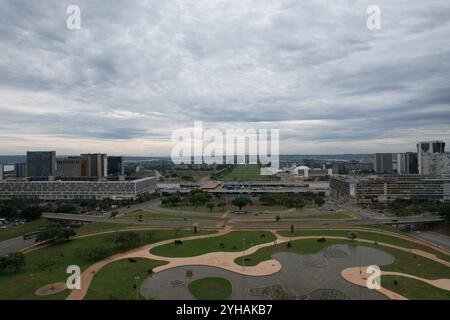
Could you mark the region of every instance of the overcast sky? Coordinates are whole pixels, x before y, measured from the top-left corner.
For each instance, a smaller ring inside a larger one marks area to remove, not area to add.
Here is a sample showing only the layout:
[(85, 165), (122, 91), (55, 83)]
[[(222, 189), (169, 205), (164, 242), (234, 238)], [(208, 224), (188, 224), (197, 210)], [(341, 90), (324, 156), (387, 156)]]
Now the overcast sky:
[[(357, 153), (413, 151), (418, 140), (441, 139), (450, 142), (450, 0), (316, 0), (126, 0), (120, 1), (0, 0), (0, 154), (22, 154), (27, 150), (55, 150), (61, 154), (76, 154), (82, 152), (102, 152), (130, 155), (169, 155), (172, 145), (170, 137), (173, 130), (193, 126), (194, 120), (201, 120), (209, 128), (279, 128), (281, 153), (296, 154)], [(75, 31), (66, 29), (66, 8), (73, 3), (81, 7), (81, 30)], [(381, 7), (382, 29), (371, 31), (366, 28), (367, 7), (373, 3)]]

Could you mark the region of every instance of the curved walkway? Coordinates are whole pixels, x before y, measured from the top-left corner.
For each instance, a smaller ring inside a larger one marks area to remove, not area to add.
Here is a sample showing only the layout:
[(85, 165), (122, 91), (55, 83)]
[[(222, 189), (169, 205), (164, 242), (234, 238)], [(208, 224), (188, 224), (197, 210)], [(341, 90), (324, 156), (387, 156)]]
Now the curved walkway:
[[(235, 260), (240, 257), (250, 255), (262, 248), (291, 241), (307, 239), (317, 239), (322, 236), (307, 236), (287, 237), (281, 236), (273, 230), (268, 230), (276, 235), (277, 239), (275, 242), (270, 242), (254, 246), (246, 250), (238, 252), (213, 252), (194, 257), (176, 258), (158, 256), (150, 253), (151, 249), (165, 244), (172, 243), (173, 239), (163, 241), (144, 246), (127, 252), (114, 255), (94, 264), (84, 271), (81, 276), (81, 290), (72, 290), (67, 299), (70, 300), (80, 300), (84, 298), (96, 272), (106, 265), (112, 262), (128, 258), (144, 258), (169, 262), (166, 264), (155, 268), (153, 272), (158, 272), (179, 266), (192, 265), (202, 265), (218, 267), (238, 273), (246, 275), (258, 276), (269, 275), (278, 272), (281, 268), (281, 264), (277, 261), (273, 259), (264, 261), (255, 266), (246, 267), (235, 264)], [(445, 261), (430, 253), (421, 250), (406, 248), (399, 246), (381, 242), (376, 242), (381, 246), (391, 247), (402, 251), (412, 253), (429, 259), (444, 265), (450, 268), (450, 262)], [(222, 236), (232, 231), (229, 227), (214, 234), (188, 237), (182, 239), (189, 240)], [(374, 244), (374, 241), (362, 239), (354, 239), (355, 242)], [(348, 237), (327, 236), (328, 239), (348, 240)], [(394, 297), (394, 295), (388, 295), (388, 297)], [(359, 277), (359, 266), (358, 269), (357, 267)], [(352, 279), (356, 278), (348, 276)]]
[[(367, 287), (367, 278), (372, 275), (367, 272), (367, 266), (361, 267), (354, 267), (345, 269), (341, 272), (341, 276), (347, 281), (356, 285)], [(424, 282), (428, 284), (437, 288), (445, 290), (450, 291), (450, 279), (443, 279), (431, 280), (404, 273), (395, 272), (381, 271), (381, 276), (398, 276), (405, 277), (413, 279)], [(382, 287), (376, 290), (392, 300), (408, 300), (407, 298), (392, 291)]]

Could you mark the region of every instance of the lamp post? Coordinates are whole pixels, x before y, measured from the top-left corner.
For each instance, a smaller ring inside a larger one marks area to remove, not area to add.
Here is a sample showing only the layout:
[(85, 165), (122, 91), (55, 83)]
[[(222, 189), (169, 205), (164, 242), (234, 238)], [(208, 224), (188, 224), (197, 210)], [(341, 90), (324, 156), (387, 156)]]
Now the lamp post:
[(136, 300), (139, 300), (139, 283), (140, 277), (138, 276), (136, 276), (134, 277), (136, 289)]
[(246, 259), (245, 253), (246, 249), (245, 251), (245, 240), (247, 239), (243, 238), (242, 241), (243, 239), (243, 289), (244, 299), (246, 298), (246, 294), (245, 281), (245, 257)]

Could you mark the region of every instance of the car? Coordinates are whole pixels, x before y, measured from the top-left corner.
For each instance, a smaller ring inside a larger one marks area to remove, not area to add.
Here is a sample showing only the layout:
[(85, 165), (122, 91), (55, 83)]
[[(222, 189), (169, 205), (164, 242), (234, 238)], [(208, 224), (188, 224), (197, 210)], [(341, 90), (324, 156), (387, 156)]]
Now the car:
[(421, 234), (421, 231), (420, 230), (416, 230), (412, 232), (415, 234)]

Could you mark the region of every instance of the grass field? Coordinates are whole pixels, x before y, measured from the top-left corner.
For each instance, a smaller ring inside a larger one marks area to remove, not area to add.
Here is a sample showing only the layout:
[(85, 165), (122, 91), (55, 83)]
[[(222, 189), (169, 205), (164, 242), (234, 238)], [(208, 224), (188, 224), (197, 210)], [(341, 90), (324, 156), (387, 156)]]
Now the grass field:
[[(138, 258), (135, 263), (131, 263), (126, 259), (117, 261), (110, 264), (101, 269), (95, 276), (88, 290), (85, 300), (135, 300), (138, 298), (137, 291), (135, 287), (136, 283), (135, 277), (138, 276), (139, 278), (138, 282), (139, 286), (151, 273), (150, 271), (156, 267), (166, 264), (167, 262)], [(141, 299), (140, 293), (139, 295), (139, 299)]]
[[(176, 211), (180, 211), (201, 212), (205, 212), (209, 213), (210, 209), (205, 206), (200, 206), (184, 205), (180, 205), (178, 206), (162, 206), (160, 207)], [(226, 207), (220, 208), (216, 206), (216, 207), (213, 208), (212, 212), (215, 213), (223, 213), (230, 209)]]
[[(172, 243), (156, 247), (151, 250), (151, 253), (159, 256), (170, 257), (189, 257), (201, 255), (206, 253), (219, 251), (220, 252), (234, 252), (241, 251), (250, 247), (258, 244), (270, 242), (276, 239), (273, 233), (261, 231), (234, 231), (222, 236), (185, 241), (182, 245), (176, 245)], [(225, 248), (221, 248), (220, 243), (225, 244)], [(244, 245), (244, 237), (245, 239), (245, 248)], [(264, 238), (260, 236), (264, 234)]]
[(33, 221), (27, 222), (24, 224), (17, 226), (10, 226), (4, 229), (0, 229), (0, 241), (2, 241), (17, 237), (29, 233), (36, 231), (39, 231), (40, 228), (48, 224), (49, 224), (48, 220), (42, 218)]
[[(381, 276), (381, 286), (392, 291), (397, 293), (409, 299), (420, 300), (450, 300), (450, 291), (440, 289), (418, 280), (413, 279), (404, 277), (396, 276)], [(394, 284), (396, 280), (397, 284)]]
[(353, 218), (353, 216), (347, 213), (341, 212), (343, 213), (336, 213), (317, 215), (298, 216), (286, 217), (281, 217), (281, 221), (298, 221), (319, 220), (344, 220)]
[(219, 180), (226, 181), (278, 181), (280, 177), (272, 176), (266, 176), (260, 174), (260, 167), (257, 165), (238, 165), (230, 171), (225, 173), (219, 177)]
[(185, 176), (189, 176), (193, 178), (193, 181), (197, 181), (204, 177), (206, 177), (214, 174), (214, 170), (170, 170), (170, 173), (176, 173), (178, 176), (174, 178), (172, 177), (164, 177), (165, 179), (170, 180), (181, 182), (192, 182), (188, 179), (184, 179), (181, 177)]
[[(56, 244), (33, 251), (26, 254), (26, 266), (17, 273), (4, 273), (0, 274), (0, 300), (15, 299), (64, 299), (68, 294), (67, 290), (55, 295), (44, 297), (39, 297), (34, 295), (34, 291), (41, 286), (56, 282), (65, 282), (67, 278), (66, 269), (69, 265), (77, 265), (83, 270), (94, 262), (86, 257), (85, 250), (90, 248), (94, 248), (111, 241), (111, 234), (106, 234), (82, 238), (63, 243)], [(149, 231), (135, 231), (140, 237), (139, 246), (169, 239), (180, 238), (193, 235), (193, 231), (177, 230), (151, 230)], [(212, 232), (200, 231), (196, 234), (207, 234)]]
[(196, 280), (189, 284), (188, 288), (191, 293), (196, 299), (201, 300), (224, 300), (230, 297), (232, 293), (232, 284), (227, 279), (215, 277), (209, 277)]
[(141, 214), (144, 219), (153, 220), (181, 221), (194, 221), (215, 220), (219, 220), (219, 217), (211, 216), (191, 216), (183, 214), (181, 216), (179, 215), (176, 216), (174, 215), (160, 213), (156, 213), (148, 211), (141, 210), (137, 210), (130, 213), (126, 215), (121, 217), (122, 219), (127, 218), (138, 218)]
[(76, 231), (76, 235), (79, 236), (92, 234), (101, 232), (114, 231), (123, 229), (128, 228), (137, 227), (136, 225), (130, 224), (107, 223), (102, 223), (90, 222), (92, 223), (88, 223), (84, 224), (81, 228), (75, 229)]

